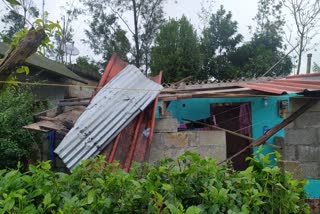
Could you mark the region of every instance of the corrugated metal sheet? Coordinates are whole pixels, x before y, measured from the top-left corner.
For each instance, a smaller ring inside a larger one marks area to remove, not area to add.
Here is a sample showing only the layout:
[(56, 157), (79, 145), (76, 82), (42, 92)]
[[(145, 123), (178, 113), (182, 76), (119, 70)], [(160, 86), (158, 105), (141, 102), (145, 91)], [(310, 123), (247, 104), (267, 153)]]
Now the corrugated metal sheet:
[(238, 86), (251, 89), (280, 95), (284, 94), (297, 93), (301, 93), (309, 91), (319, 91), (320, 89), (320, 82), (319, 80), (309, 79), (305, 79), (305, 76), (301, 76), (301, 80), (298, 76), (293, 77), (289, 77), (284, 79), (280, 79), (271, 81), (256, 83), (251, 83), (241, 84)]
[(314, 73), (304, 74), (294, 75), (286, 77), (288, 79), (320, 79), (320, 72), (316, 72)]
[(219, 88), (230, 87), (238, 85), (238, 84), (253, 83), (268, 81), (282, 78), (284, 77), (260, 77), (256, 78), (241, 78), (235, 79), (217, 80), (191, 81), (187, 82), (171, 83), (163, 83), (164, 88), (166, 88), (162, 91), (166, 91), (174, 89), (185, 90), (193, 90), (210, 89)]
[(99, 92), (93, 99), (85, 112), (80, 117), (74, 126), (60, 144), (55, 151), (66, 165), (70, 169), (77, 165), (83, 160), (97, 155), (114, 139), (116, 135), (153, 101), (160, 92), (163, 87), (148, 79), (134, 66), (129, 65), (124, 69), (99, 91)]

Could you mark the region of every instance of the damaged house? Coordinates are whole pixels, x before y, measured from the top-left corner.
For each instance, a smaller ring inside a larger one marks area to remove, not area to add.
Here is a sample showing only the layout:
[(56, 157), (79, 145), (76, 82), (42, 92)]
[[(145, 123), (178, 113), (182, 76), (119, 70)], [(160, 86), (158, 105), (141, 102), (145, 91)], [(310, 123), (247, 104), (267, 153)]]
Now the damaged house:
[[(319, 121), (314, 118), (319, 118), (318, 103), (320, 83), (318, 74), (294, 76), (283, 78), (260, 78), (248, 80), (215, 81), (199, 82), (182, 82), (175, 84), (161, 84), (161, 74), (157, 77), (148, 79), (135, 67), (124, 62), (114, 54), (107, 66), (101, 79), (96, 93), (86, 107), (78, 106), (76, 111), (66, 108), (60, 111), (48, 111), (36, 116), (37, 122), (25, 127), (34, 130), (52, 132), (61, 136), (51, 142), (47, 157), (60, 167), (65, 167), (70, 170), (83, 160), (98, 155), (104, 155), (107, 161), (111, 162), (115, 160), (119, 161), (122, 168), (129, 171), (133, 161), (152, 163), (164, 157), (175, 157), (184, 152), (190, 150), (198, 152), (203, 156), (211, 156), (221, 163), (231, 159), (235, 170), (244, 170), (247, 166), (246, 157), (252, 156), (258, 145), (262, 145), (264, 154), (277, 150), (281, 152), (283, 160), (278, 163), (282, 168), (293, 172), (296, 177), (306, 178), (310, 181), (306, 188), (309, 198), (320, 197), (319, 162)], [(310, 123), (309, 117), (313, 118)]]

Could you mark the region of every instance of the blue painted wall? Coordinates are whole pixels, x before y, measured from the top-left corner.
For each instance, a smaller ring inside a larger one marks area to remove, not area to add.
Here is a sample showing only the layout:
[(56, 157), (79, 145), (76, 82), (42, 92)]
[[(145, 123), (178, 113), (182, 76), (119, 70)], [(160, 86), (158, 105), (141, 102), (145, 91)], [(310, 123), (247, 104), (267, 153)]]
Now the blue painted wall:
[[(197, 98), (172, 101), (168, 107), (171, 112), (173, 117), (177, 118), (180, 123), (184, 122), (182, 118), (194, 120), (204, 119), (210, 117), (210, 104), (215, 103), (235, 103), (250, 102), (252, 111), (252, 128), (253, 138), (258, 138), (263, 135), (263, 127), (266, 126), (270, 128), (279, 123), (284, 119), (278, 116), (278, 107), (277, 100), (288, 100), (290, 96), (283, 96), (281, 97), (268, 97), (267, 100), (268, 105), (266, 107), (264, 104), (264, 100), (262, 97), (242, 98)], [(264, 152), (268, 153), (274, 150), (269, 146), (265, 146)], [(280, 130), (275, 136), (283, 136), (284, 134), (283, 130)], [(273, 137), (268, 140), (268, 143), (274, 143), (274, 137)]]
[[(264, 99), (261, 97), (230, 98), (196, 98), (179, 100), (173, 101), (169, 104), (168, 109), (172, 112), (172, 116), (178, 119), (179, 123), (184, 123), (183, 118), (191, 120), (195, 120), (204, 119), (210, 117), (210, 104), (215, 103), (235, 103), (250, 102), (252, 111), (252, 128), (253, 138), (257, 139), (263, 135), (264, 126), (271, 128), (278, 123), (282, 122), (283, 118), (279, 117), (278, 110), (278, 100), (289, 100), (290, 95), (283, 96), (268, 97), (267, 100), (268, 105), (266, 107), (264, 104)], [(309, 183), (305, 188), (308, 194), (308, 198), (320, 197), (320, 180), (315, 180), (309, 179)], [(274, 138), (277, 136), (284, 136), (284, 130), (281, 130), (273, 136), (267, 142), (271, 144), (275, 144)], [(275, 150), (271, 147), (264, 144), (263, 153), (266, 154)], [(157, 111), (157, 117), (160, 115)], [(254, 148), (254, 152), (255, 150), (258, 148)]]

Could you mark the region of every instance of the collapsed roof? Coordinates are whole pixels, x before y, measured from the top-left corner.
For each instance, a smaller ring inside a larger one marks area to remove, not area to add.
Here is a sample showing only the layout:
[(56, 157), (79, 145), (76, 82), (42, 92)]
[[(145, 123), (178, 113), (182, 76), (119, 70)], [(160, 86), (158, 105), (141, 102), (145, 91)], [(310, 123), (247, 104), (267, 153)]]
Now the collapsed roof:
[(77, 165), (83, 160), (98, 155), (107, 145), (111, 143), (117, 135), (122, 130), (157, 97), (163, 87), (147, 78), (143, 75), (139, 69), (132, 65), (128, 65), (98, 92), (92, 100), (86, 110), (77, 121), (74, 126), (65, 137), (58, 147), (56, 148), (55, 152), (63, 161), (70, 170)]

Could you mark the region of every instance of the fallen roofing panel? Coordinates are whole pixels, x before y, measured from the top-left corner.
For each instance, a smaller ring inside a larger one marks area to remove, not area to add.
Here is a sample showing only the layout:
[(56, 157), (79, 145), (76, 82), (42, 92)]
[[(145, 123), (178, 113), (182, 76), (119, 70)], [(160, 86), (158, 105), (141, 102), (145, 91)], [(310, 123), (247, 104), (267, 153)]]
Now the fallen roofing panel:
[(106, 85), (97, 93), (84, 113), (79, 118), (74, 126), (56, 149), (55, 152), (63, 161), (70, 170), (83, 160), (98, 155), (115, 137), (127, 125), (142, 111), (153, 101), (163, 88), (162, 86), (148, 79), (141, 73), (139, 69), (132, 65), (128, 65)]

